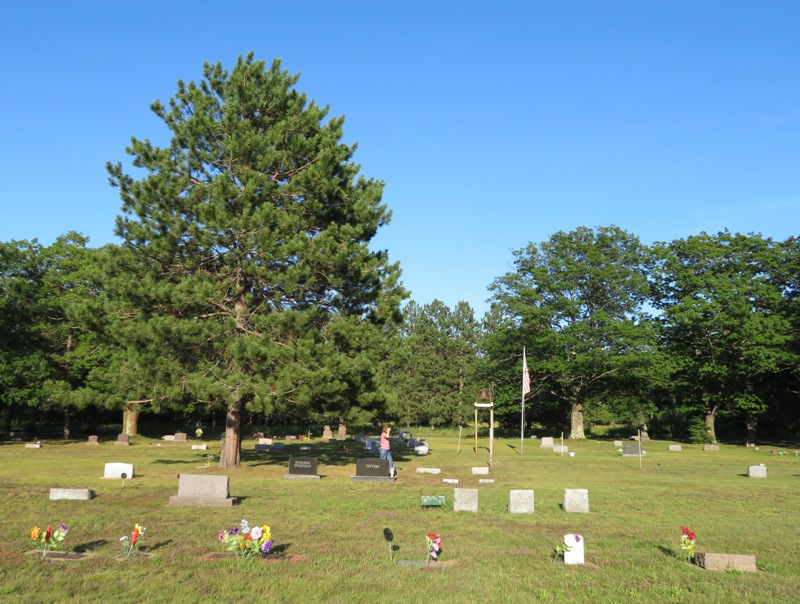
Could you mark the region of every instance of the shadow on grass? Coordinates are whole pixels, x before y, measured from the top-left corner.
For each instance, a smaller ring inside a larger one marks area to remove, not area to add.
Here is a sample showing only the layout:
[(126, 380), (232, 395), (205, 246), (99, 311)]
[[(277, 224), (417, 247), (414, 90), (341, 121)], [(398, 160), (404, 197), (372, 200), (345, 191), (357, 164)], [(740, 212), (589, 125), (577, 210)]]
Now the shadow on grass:
[(659, 545), (655, 547), (663, 554), (671, 558), (678, 559), (681, 557), (673, 550), (662, 545)]
[(173, 540), (169, 539), (170, 540), (163, 541), (150, 545), (141, 547), (141, 551), (145, 552), (153, 552), (161, 548), (172, 544)]
[[(354, 446), (344, 453), (338, 448), (332, 449), (332, 445), (322, 444), (301, 445), (308, 448), (308, 450), (300, 450), (300, 444), (296, 445), (286, 445), (282, 451), (272, 451), (265, 453), (252, 450), (241, 450), (241, 461), (251, 463), (253, 467), (266, 466), (287, 466), (291, 457), (315, 457), (319, 465), (336, 466), (355, 466), (358, 459), (371, 458), (379, 458), (376, 453), (365, 450), (361, 447)], [(396, 463), (406, 463), (412, 458), (413, 450), (407, 452), (399, 449), (392, 449), (392, 456)]]
[(163, 465), (187, 464), (187, 460), (177, 460), (157, 459), (159, 460), (155, 460), (152, 462), (155, 466), (156, 464)]
[(109, 544), (108, 540), (103, 539), (77, 545), (72, 550), (77, 553), (85, 553), (93, 551), (98, 548), (103, 547)]
[(270, 555), (280, 555), (288, 553), (289, 548), (292, 546), (292, 543), (285, 543), (278, 545), (274, 545), (270, 551)]

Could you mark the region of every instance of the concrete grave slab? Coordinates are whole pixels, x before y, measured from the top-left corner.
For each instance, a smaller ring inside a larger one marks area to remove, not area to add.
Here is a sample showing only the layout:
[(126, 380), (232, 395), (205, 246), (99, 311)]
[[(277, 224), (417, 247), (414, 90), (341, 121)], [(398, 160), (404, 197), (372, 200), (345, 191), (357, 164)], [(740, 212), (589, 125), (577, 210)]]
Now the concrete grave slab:
[(95, 492), (89, 489), (63, 488), (51, 488), (49, 494), (49, 500), (92, 500), (95, 496)]
[(714, 553), (697, 553), (695, 557), (695, 561), (698, 566), (707, 570), (733, 571), (746, 572), (757, 572), (756, 557), (752, 555), (724, 554)]

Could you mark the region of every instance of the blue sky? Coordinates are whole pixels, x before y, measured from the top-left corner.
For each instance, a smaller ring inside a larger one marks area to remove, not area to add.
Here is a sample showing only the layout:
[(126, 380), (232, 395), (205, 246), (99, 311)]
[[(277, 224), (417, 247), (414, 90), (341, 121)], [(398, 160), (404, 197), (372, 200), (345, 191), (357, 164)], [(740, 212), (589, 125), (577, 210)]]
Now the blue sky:
[(121, 200), (107, 182), (105, 161), (127, 161), (124, 149), (132, 136), (166, 143), (167, 132), (148, 107), (156, 98), (166, 102), (175, 92), (177, 80), (199, 80), (204, 60), (231, 68), (237, 56), (253, 50), (259, 59), (282, 58), (284, 68), (301, 75), (298, 88), (336, 115), (346, 115), (345, 141), (360, 145), (355, 158), (365, 175), (386, 181), (384, 199), (394, 215), (373, 243), (401, 263), (404, 284), (422, 305), (437, 298), (452, 306), (465, 299), (482, 315), (491, 281), (513, 268), (512, 250), (580, 226), (619, 225), (647, 244), (727, 229), (783, 239), (800, 233), (800, 1), (704, 1), (426, 2), (353, 1), (139, 2), (15, 3), (4, 11), (0, 51), (4, 82), (0, 103), (0, 241), (34, 239), (46, 245), (71, 229), (83, 233), (93, 246), (116, 241), (112, 231)]

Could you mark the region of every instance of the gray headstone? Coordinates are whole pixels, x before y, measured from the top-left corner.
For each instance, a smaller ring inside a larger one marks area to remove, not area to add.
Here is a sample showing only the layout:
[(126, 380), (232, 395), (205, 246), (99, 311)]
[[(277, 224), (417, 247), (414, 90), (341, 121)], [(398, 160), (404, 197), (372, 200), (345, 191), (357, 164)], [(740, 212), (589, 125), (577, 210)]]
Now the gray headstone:
[(317, 459), (312, 457), (303, 456), (301, 457), (290, 457), (289, 462), (289, 467), (288, 471), (290, 475), (317, 476)]
[(682, 446), (680, 445), (669, 445), (668, 450), (671, 452), (678, 452), (682, 451)]
[(284, 448), (284, 444), (281, 442), (276, 442), (271, 446), (277, 451), (282, 451)]
[(115, 440), (115, 445), (128, 446), (130, 443), (130, 436), (126, 434), (119, 434), (116, 441)]
[(223, 476), (180, 474), (179, 479), (178, 495), (169, 498), (169, 506), (195, 506), (228, 507), (235, 503), (235, 498), (229, 497), (229, 476)]
[(559, 453), (557, 454), (565, 453), (569, 453), (569, 449), (567, 445), (554, 445), (552, 449), (554, 453)]
[(99, 445), (99, 439), (97, 435), (89, 435), (87, 441), (86, 445)]
[(105, 466), (103, 478), (110, 479), (121, 479), (125, 473), (125, 478), (129, 479), (134, 477), (134, 465), (127, 463), (114, 462), (112, 463), (106, 463)]
[(564, 489), (563, 511), (569, 513), (589, 513), (589, 504), (588, 489)]
[(705, 444), (703, 450), (706, 451), (719, 451), (721, 448), (717, 445), (709, 444)]
[(272, 447), (271, 445), (263, 444), (256, 444), (254, 450), (257, 452), (270, 452)]
[(760, 465), (754, 465), (748, 467), (748, 477), (753, 478), (767, 478), (767, 470), (766, 466)]
[(640, 444), (626, 444), (623, 448), (623, 457), (640, 457)]
[(540, 445), (540, 448), (551, 448), (554, 446), (553, 437), (542, 437)]
[(174, 440), (177, 441), (186, 441), (187, 439), (187, 433), (180, 432), (176, 432), (174, 436)]
[(377, 478), (389, 478), (389, 461), (384, 459), (367, 458), (365, 459), (357, 459), (356, 474), (357, 477)]
[(534, 513), (534, 490), (511, 490), (509, 496), (509, 513)]
[(61, 488), (51, 488), (49, 494), (49, 500), (92, 500), (95, 496), (95, 492), (89, 489)]
[(458, 512), (460, 511), (476, 513), (478, 512), (478, 489), (470, 489), (456, 488), (454, 491), (454, 511)]

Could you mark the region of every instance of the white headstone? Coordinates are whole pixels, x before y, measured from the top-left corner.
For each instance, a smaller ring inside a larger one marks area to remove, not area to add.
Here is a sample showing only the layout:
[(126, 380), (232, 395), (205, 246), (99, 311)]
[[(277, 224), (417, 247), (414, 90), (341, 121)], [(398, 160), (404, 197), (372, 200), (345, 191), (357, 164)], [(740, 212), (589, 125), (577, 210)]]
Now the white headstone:
[(192, 450), (207, 450), (207, 445), (205, 444), (195, 444), (191, 446)]
[(414, 447), (415, 454), (418, 455), (427, 455), (429, 452), (429, 446), (426, 444), (419, 444)]
[(767, 470), (766, 466), (762, 465), (754, 465), (748, 467), (748, 477), (753, 478), (767, 478)]
[(563, 512), (574, 513), (589, 513), (589, 506), (588, 489), (564, 489)]
[(509, 513), (534, 513), (534, 490), (511, 490), (509, 497)]
[(564, 554), (564, 563), (570, 565), (584, 565), (584, 540), (582, 536), (575, 534), (564, 535), (564, 542), (569, 549)]
[(551, 448), (554, 446), (553, 437), (542, 437), (540, 445), (540, 448)]
[(475, 475), (488, 475), (489, 473), (489, 468), (487, 467), (473, 467), (472, 470), (472, 474)]
[(480, 484), (494, 484), (496, 480), (492, 479), (479, 479), (478, 482)]
[(416, 473), (435, 474), (439, 474), (441, 473), (441, 469), (439, 468), (416, 468)]
[(478, 512), (478, 489), (468, 489), (456, 488), (454, 491), (454, 512), (462, 511), (476, 513)]
[(445, 478), (441, 481), (444, 483), (449, 484), (459, 484), (459, 479)]
[(108, 479), (121, 479), (125, 473), (125, 478), (134, 478), (134, 465), (127, 463), (114, 462), (105, 464), (104, 474), (103, 478)]
[(617, 447), (622, 447), (623, 445), (623, 444), (621, 440), (615, 440), (614, 442), (614, 446)]
[(682, 446), (680, 445), (669, 445), (668, 450), (671, 452), (678, 452), (682, 451)]

